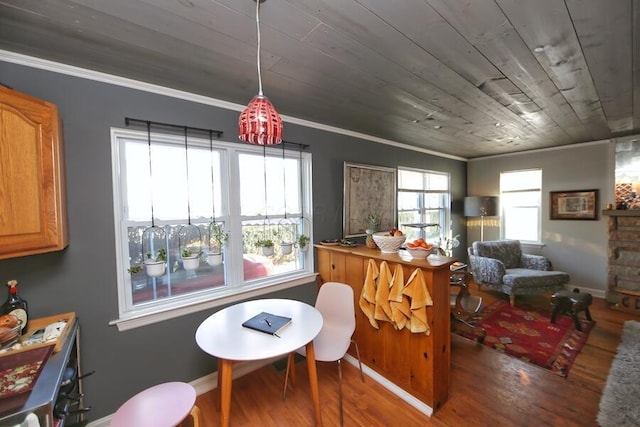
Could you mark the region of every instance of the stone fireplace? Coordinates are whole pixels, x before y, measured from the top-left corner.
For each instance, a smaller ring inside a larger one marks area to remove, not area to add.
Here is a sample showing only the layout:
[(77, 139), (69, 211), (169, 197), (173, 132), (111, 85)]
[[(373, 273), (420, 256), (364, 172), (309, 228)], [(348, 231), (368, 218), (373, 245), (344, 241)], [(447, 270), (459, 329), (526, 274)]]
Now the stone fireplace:
[(625, 311), (640, 314), (640, 209), (629, 209), (625, 210), (603, 210), (603, 215), (608, 216), (608, 281), (607, 298), (609, 302), (614, 303), (616, 308)]

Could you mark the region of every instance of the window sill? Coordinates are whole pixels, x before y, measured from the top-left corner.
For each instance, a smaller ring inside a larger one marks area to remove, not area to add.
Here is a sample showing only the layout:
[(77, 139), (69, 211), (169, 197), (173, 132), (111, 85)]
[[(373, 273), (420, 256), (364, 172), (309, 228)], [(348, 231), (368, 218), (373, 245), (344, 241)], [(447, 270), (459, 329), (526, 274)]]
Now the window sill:
[(116, 325), (119, 331), (124, 331), (148, 325), (197, 312), (221, 306), (247, 299), (252, 298), (309, 283), (316, 279), (317, 273), (306, 273), (292, 279), (279, 282), (275, 284), (266, 284), (260, 287), (240, 291), (211, 300), (204, 301), (170, 309), (163, 309), (160, 311), (141, 314), (135, 314), (110, 321), (109, 326)]
[(546, 245), (545, 243), (533, 242), (521, 242), (521, 246), (524, 247), (528, 247), (532, 248), (541, 249), (545, 247)]

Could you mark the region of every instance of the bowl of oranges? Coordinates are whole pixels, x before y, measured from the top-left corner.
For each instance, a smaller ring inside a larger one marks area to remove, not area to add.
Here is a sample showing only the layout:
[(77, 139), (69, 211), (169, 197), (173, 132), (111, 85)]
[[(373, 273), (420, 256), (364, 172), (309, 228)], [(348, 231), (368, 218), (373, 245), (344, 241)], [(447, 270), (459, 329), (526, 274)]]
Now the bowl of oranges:
[(418, 238), (412, 242), (408, 242), (405, 246), (407, 251), (412, 258), (424, 258), (428, 257), (431, 253), (433, 249), (433, 245), (428, 243), (422, 238)]

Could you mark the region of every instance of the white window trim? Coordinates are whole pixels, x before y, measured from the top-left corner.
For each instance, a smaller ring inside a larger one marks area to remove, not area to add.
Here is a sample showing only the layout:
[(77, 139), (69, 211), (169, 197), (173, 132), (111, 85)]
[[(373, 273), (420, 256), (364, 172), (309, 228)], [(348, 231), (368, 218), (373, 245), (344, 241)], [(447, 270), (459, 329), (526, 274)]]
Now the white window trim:
[[(252, 283), (244, 283), (243, 270), (230, 264), (227, 287), (223, 290), (217, 290), (216, 295), (205, 300), (197, 293), (186, 295), (165, 303), (161, 306), (155, 305), (137, 307), (133, 310), (127, 310), (125, 302), (125, 286), (117, 285), (119, 317), (108, 324), (117, 326), (120, 332), (243, 300), (310, 283), (316, 280), (317, 273), (314, 272), (314, 252), (311, 248), (306, 255), (306, 266), (304, 270), (268, 277)], [(246, 145), (235, 147), (228, 147), (231, 142), (221, 143), (234, 161), (228, 160), (222, 167), (224, 171), (228, 171), (230, 179), (228, 188), (239, 188), (239, 169), (237, 163), (237, 157), (240, 152), (264, 153), (262, 147)], [(306, 187), (310, 190), (303, 193), (304, 200), (301, 200), (304, 216), (313, 223), (312, 212), (312, 185), (311, 154), (306, 152), (301, 154), (304, 159), (302, 166), (302, 172)], [(112, 162), (112, 182), (114, 205), (114, 229), (119, 231), (119, 212), (122, 212), (122, 196), (117, 177), (122, 173), (119, 162)], [(111, 159), (120, 158), (120, 145), (116, 143), (118, 138), (140, 138), (143, 133), (146, 140), (146, 132), (111, 127)], [(239, 194), (223, 187), (221, 198), (228, 198), (230, 210), (228, 220), (231, 229), (240, 228), (239, 199)], [(128, 264), (122, 257), (122, 246), (127, 244), (128, 235), (118, 235), (114, 232), (116, 252), (116, 266), (118, 275), (123, 275), (120, 280), (126, 280)], [(242, 246), (241, 242), (230, 239), (226, 250), (237, 257), (242, 257)], [(229, 262), (233, 263), (234, 256), (231, 256)], [(158, 138), (153, 133), (152, 138)]]
[(545, 243), (537, 242), (531, 242), (523, 241), (522, 240), (521, 245), (523, 249), (525, 248), (542, 249), (546, 247), (547, 246)]
[(118, 319), (110, 321), (108, 325), (116, 325), (119, 331), (124, 331), (152, 324), (205, 310), (248, 299), (310, 283), (316, 280), (317, 273), (305, 273), (297, 275), (289, 275), (284, 282), (281, 277), (276, 281), (266, 283), (264, 282), (254, 287), (244, 286), (239, 293), (237, 289), (233, 289), (234, 293), (227, 292), (221, 293), (219, 297), (205, 301), (198, 301), (194, 300), (191, 304), (184, 305), (170, 309), (166, 308), (151, 310), (147, 312), (142, 312), (134, 315), (122, 316)]

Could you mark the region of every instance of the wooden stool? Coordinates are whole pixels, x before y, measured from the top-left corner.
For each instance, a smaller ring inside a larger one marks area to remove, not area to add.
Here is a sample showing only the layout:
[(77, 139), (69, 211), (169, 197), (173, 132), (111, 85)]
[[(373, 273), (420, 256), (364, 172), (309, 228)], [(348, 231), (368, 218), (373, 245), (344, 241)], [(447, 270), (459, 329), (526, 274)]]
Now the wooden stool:
[(111, 419), (110, 427), (173, 427), (179, 425), (187, 416), (191, 415), (194, 427), (199, 427), (201, 422), (201, 412), (195, 403), (196, 397), (196, 391), (191, 385), (181, 382), (168, 382), (151, 387), (137, 394), (128, 400), (119, 408)]
[(580, 312), (584, 310), (587, 320), (592, 321), (592, 318), (589, 311), (589, 307), (592, 302), (592, 295), (588, 293), (580, 293), (576, 287), (573, 292), (566, 290), (559, 291), (553, 294), (551, 298), (551, 304), (553, 308), (551, 319), (551, 323), (555, 323), (556, 319), (558, 313), (566, 313), (570, 314), (578, 331), (582, 331), (581, 325), (577, 315)]

